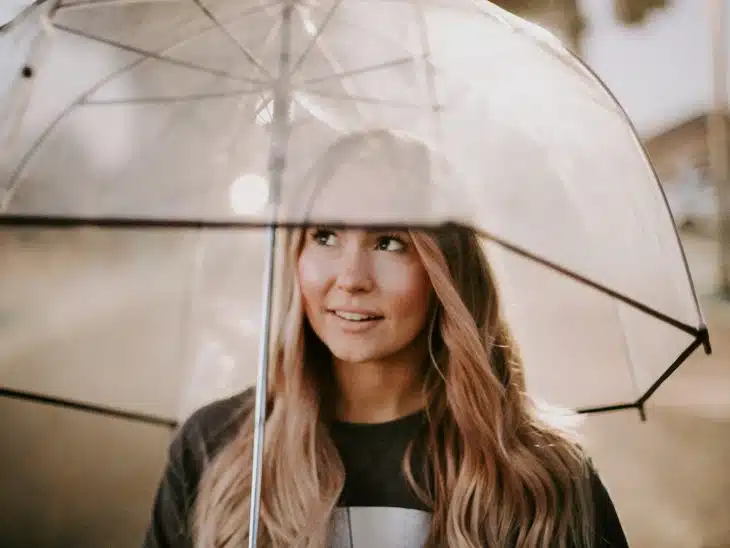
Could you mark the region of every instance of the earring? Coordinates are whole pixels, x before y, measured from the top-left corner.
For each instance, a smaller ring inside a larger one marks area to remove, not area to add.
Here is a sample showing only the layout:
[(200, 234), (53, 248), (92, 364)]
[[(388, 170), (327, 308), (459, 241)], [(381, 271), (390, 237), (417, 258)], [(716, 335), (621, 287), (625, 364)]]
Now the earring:
[(434, 367), (443, 380), (446, 381), (446, 377), (440, 368), (438, 363), (435, 357), (433, 349), (433, 332), (436, 324), (437, 314), (438, 312), (436, 308), (433, 314), (430, 323), (427, 340), (428, 350), (431, 362)]

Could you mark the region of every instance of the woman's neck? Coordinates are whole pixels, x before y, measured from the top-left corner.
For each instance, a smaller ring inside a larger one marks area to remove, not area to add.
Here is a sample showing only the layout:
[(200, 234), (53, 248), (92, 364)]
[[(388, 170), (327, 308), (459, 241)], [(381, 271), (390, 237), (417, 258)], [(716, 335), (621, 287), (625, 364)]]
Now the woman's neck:
[(413, 360), (396, 360), (385, 362), (348, 363), (334, 360), (334, 372), (338, 388), (338, 399), (335, 412), (338, 419), (346, 422), (369, 423), (386, 422), (412, 413), (424, 407), (425, 401), (422, 385), (421, 369), (413, 364)]

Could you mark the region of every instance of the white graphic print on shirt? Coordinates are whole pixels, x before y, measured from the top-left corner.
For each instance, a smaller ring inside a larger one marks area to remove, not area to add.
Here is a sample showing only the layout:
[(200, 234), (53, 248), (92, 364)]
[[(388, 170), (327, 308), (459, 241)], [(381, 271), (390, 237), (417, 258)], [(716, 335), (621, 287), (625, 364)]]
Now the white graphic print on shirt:
[(425, 545), (430, 526), (431, 516), (428, 512), (419, 510), (393, 507), (342, 507), (335, 509), (329, 541), (328, 548), (421, 548)]

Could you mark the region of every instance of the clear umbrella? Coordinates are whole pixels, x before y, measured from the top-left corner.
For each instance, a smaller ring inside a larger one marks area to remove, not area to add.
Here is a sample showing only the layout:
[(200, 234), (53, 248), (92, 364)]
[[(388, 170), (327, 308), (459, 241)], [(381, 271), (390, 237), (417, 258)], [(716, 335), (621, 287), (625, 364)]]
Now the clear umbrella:
[(506, 309), (526, 362), (529, 388), (536, 397), (585, 412), (643, 407), (650, 395), (702, 343), (709, 353), (709, 339), (667, 201), (628, 118), (598, 78), (548, 34), (487, 2), (464, 0), (325, 0), (320, 2), (204, 0), (40, 0), (2, 26), (0, 53), (9, 69), (1, 85), (0, 219), (2, 226), (0, 305), (0, 383), (4, 394), (172, 425), (206, 402), (257, 382), (257, 414), (262, 417), (277, 226), (319, 224), (421, 226), (466, 225), (479, 232), (499, 278)]

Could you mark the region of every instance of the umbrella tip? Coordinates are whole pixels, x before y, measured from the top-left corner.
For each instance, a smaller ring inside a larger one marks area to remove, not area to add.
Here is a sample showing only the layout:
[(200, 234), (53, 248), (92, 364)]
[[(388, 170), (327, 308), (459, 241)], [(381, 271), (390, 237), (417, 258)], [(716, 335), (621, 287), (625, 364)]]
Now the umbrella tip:
[(646, 411), (644, 406), (643, 403), (638, 405), (638, 409), (641, 421), (642, 422), (646, 422)]
[(22, 67), (21, 73), (24, 78), (30, 78), (32, 77), (34, 72), (32, 67), (28, 65), (26, 65)]
[(698, 332), (698, 336), (703, 346), (706, 355), (712, 354), (712, 348), (709, 333), (709, 331), (706, 326), (702, 326)]

